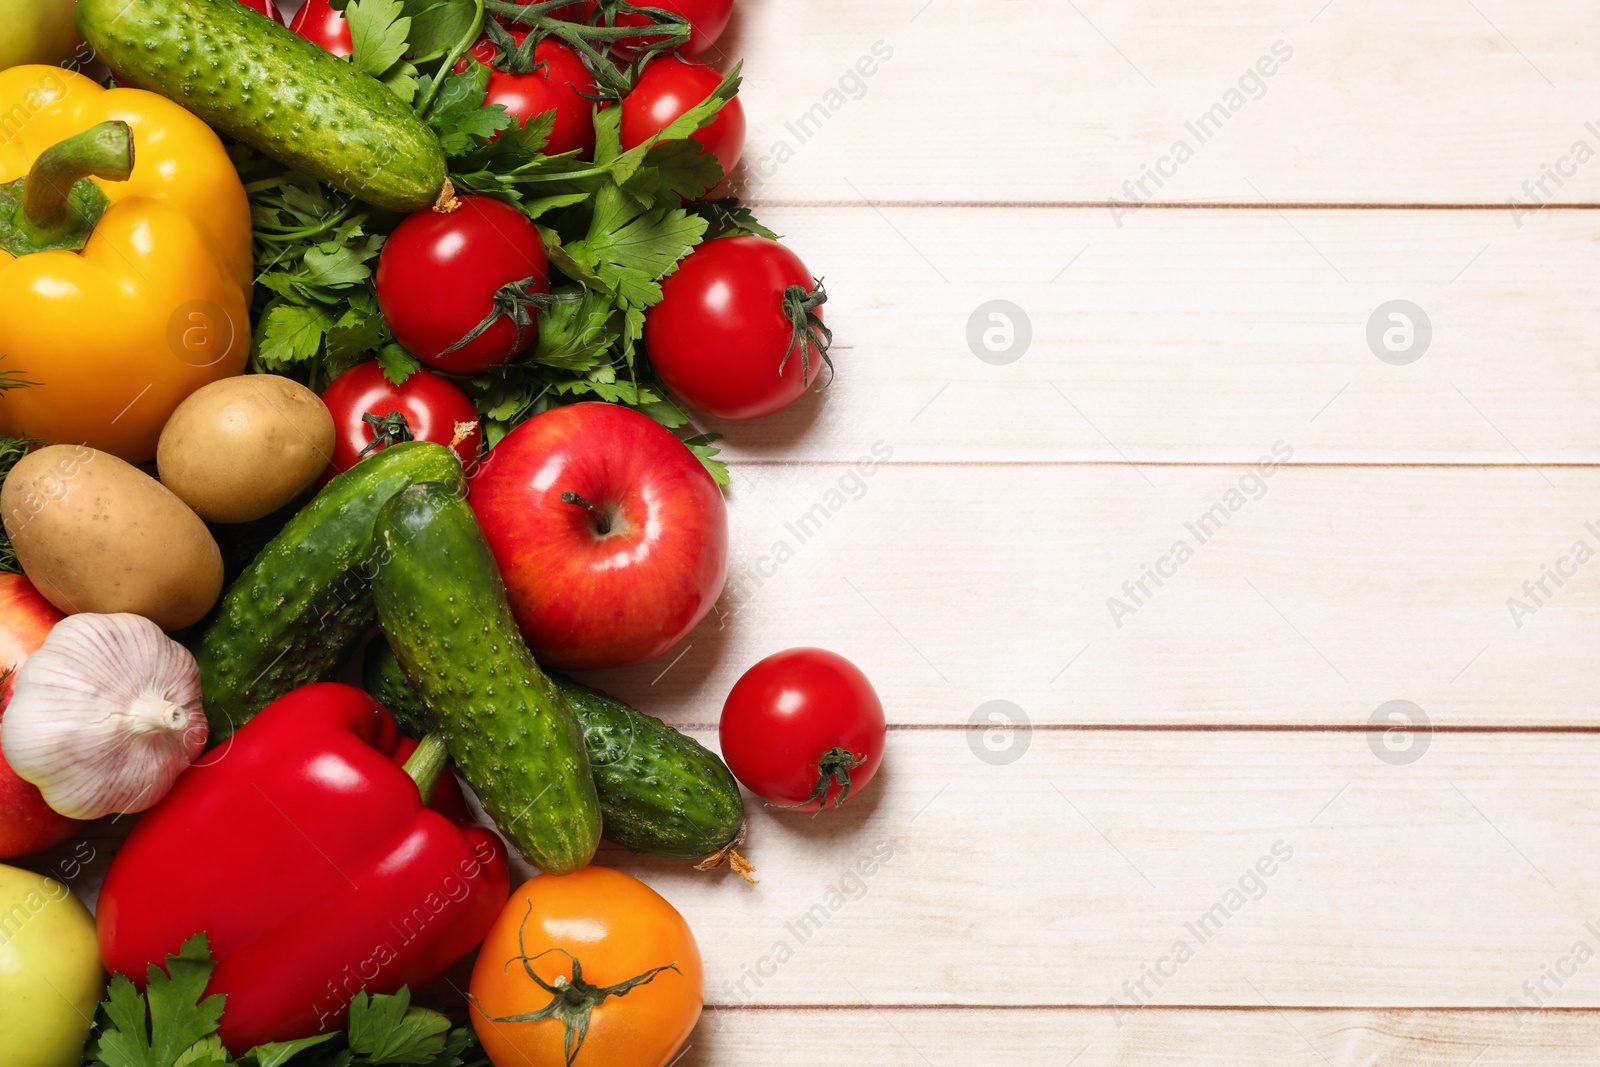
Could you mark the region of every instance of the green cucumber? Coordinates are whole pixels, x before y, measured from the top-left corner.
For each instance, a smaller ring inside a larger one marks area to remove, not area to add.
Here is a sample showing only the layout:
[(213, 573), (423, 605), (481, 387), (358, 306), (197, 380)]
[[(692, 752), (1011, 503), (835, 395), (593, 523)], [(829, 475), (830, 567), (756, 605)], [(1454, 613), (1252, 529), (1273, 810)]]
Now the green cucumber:
[(381, 627), (404, 672), (443, 735), (456, 766), (474, 788), (485, 809), (525, 858), (552, 875), (576, 872), (591, 861), (601, 836), (601, 808), (581, 728), (566, 699), (535, 662), (512, 617), (503, 581), (473, 513), (456, 486), (430, 483), (408, 487), (383, 506), (377, 519), (373, 591)]
[(224, 594), (214, 618), (201, 635), (195, 653), (201, 672), (203, 699), (213, 743), (224, 740), (269, 703), (295, 688), (332, 677), (339, 665), (376, 621), (371, 589), (371, 554), (374, 524), (381, 506), (407, 486), (423, 482), (445, 482), (464, 493), (464, 474), (453, 452), (439, 444), (407, 441), (382, 450), (330, 481), (267, 545)]
[(120, 81), (165, 95), (217, 128), (289, 166), (388, 211), (411, 212), (435, 205), (446, 185), (446, 160), (437, 138), (409, 106), (384, 85), (318, 46), (233, 0), (80, 0), (75, 13), (78, 32)]
[[(636, 852), (694, 860), (732, 849), (742, 838), (745, 812), (738, 785), (723, 761), (698, 741), (612, 697), (555, 673), (551, 677), (578, 717), (592, 766), (602, 814), (604, 838)], [(363, 679), (369, 692), (393, 714), (405, 731), (420, 738), (431, 726), (430, 714), (408, 682), (392, 650), (382, 641), (373, 641), (366, 654)]]

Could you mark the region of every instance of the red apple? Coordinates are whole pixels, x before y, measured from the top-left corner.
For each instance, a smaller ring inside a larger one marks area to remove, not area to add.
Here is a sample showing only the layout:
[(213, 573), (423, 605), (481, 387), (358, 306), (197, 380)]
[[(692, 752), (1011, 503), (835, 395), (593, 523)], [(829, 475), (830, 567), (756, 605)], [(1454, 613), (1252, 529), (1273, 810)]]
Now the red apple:
[(619, 667), (644, 662), (670, 650), (705, 616), (723, 589), (727, 568), (727, 513), (720, 490), (696, 457), (668, 430), (641, 413), (609, 403), (587, 402), (551, 409), (517, 428), (490, 452), (471, 482), (469, 498), (505, 580), (514, 615), (535, 657), (546, 666), (567, 669)]
[[(82, 823), (58, 814), (46, 804), (38, 788), (16, 775), (0, 755), (0, 859), (25, 856), (53, 846), (70, 837)], [(65, 616), (41, 596), (28, 579), (18, 574), (0, 573), (0, 670), (14, 670), (43, 643), (52, 626)], [(0, 719), (11, 697), (10, 677), (0, 684)]]

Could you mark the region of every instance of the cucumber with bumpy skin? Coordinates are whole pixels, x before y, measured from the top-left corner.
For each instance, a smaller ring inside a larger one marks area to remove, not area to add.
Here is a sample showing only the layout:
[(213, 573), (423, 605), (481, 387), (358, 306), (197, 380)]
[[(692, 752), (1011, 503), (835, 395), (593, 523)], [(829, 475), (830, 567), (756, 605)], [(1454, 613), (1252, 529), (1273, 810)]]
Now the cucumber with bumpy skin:
[(440, 444), (404, 441), (368, 457), (332, 480), (274, 537), (226, 592), (194, 650), (201, 674), (204, 705), (213, 743), (223, 740), (273, 700), (298, 687), (331, 678), (341, 662), (377, 620), (371, 589), (371, 554), (374, 524), (380, 507), (401, 490), (419, 482), (445, 482), (464, 493), (464, 473), (454, 453)]
[(329, 183), (362, 200), (388, 210), (408, 213), (435, 205), (446, 184), (446, 160), (436, 136), (407, 104), (374, 78), (235, 0), (79, 0), (76, 13), (78, 32), (122, 82), (165, 95), (220, 130), (299, 171)]
[[(591, 763), (602, 812), (604, 838), (633, 851), (693, 860), (729, 851), (741, 841), (745, 813), (739, 787), (723, 761), (691, 737), (617, 699), (557, 674), (550, 675), (578, 717)], [(408, 682), (392, 650), (382, 641), (375, 641), (368, 647), (363, 676), (368, 691), (393, 714), (404, 730), (420, 738), (431, 726), (430, 714)]]
[(601, 809), (582, 731), (566, 699), (535, 662), (512, 617), (503, 581), (471, 509), (454, 486), (421, 483), (401, 491), (380, 510), (376, 528), (374, 595), (381, 627), (402, 668), (443, 737), (457, 767), (473, 787), (486, 810), (525, 858), (552, 875), (573, 873), (589, 863), (601, 838)]

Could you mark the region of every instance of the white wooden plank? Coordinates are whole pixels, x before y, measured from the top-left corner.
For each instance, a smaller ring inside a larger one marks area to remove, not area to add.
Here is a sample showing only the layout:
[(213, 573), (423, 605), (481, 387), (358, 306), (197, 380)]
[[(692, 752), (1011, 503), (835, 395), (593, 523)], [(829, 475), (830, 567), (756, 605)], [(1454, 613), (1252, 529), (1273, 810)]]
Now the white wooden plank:
[(1551, 1014), (1528, 1017), (1520, 1027), (1506, 1012), (1462, 1013), (1375, 1011), (1148, 1011), (1117, 1027), (1109, 1013), (1093, 1011), (887, 1011), (861, 1008), (826, 1012), (750, 1011), (708, 1013), (679, 1067), (700, 1067), (747, 1062), (772, 1067), (961, 1067), (980, 1063), (1036, 1067), (1145, 1067), (1159, 1064), (1181, 1067), (1319, 1067), (1381, 1064), (1387, 1067), (1513, 1067), (1534, 1063), (1556, 1067), (1585, 1067), (1593, 1063), (1600, 1030), (1593, 1015)]
[[(827, 313), (840, 347), (834, 386), (764, 421), (715, 424), (733, 457), (769, 461), (852, 459), (879, 437), (893, 445), (895, 461), (1249, 461), (1281, 437), (1303, 462), (1551, 463), (1600, 461), (1600, 364), (1593, 335), (1593, 280), (1600, 269), (1600, 214), (1549, 212), (1518, 229), (1504, 213), (1409, 211), (1149, 211), (1119, 230), (1100, 212), (1085, 211), (786, 208), (763, 213), (829, 287)], [(1412, 364), (1385, 363), (1368, 344), (1368, 323), (1393, 300), (1410, 300), (1426, 314), (1432, 339)], [(1007, 365), (985, 362), (968, 343), (969, 322), (992, 300), (1010, 301), (1028, 317), (1032, 342)]]
[[(1576, 140), (1600, 149), (1592, 56), (1600, 39), (1600, 13), (1574, 0), (1533, 5), (1507, 0), (1427, 0), (1399, 5), (1374, 0), (1241, 0), (1177, 8), (1155, 1), (986, 0), (978, 4), (933, 0), (817, 0), (802, 5), (773, 0), (742, 0), (724, 55), (746, 59), (745, 105), (751, 124), (743, 188), (766, 199), (1103, 200), (1361, 202), (1600, 201), (1600, 164), (1569, 158)], [(1144, 177), (1147, 168), (1167, 171), (1159, 186)], [(873, 46), (892, 55), (874, 67)], [(1192, 155), (1179, 163), (1179, 141)]]
[[(1577, 542), (1600, 554), (1600, 473), (1592, 469), (1285, 467), (1262, 479), (1254, 468), (1210, 467), (887, 465), (873, 470), (826, 465), (741, 469), (732, 500), (732, 578), (719, 607), (678, 652), (635, 669), (593, 674), (594, 680), (673, 722), (716, 722), (723, 697), (744, 669), (779, 648), (812, 643), (833, 648), (858, 662), (875, 682), (894, 723), (962, 723), (992, 699), (1014, 702), (1034, 723), (1319, 724), (1361, 728), (1388, 700), (1412, 700), (1439, 726), (1599, 725), (1592, 652), (1600, 643), (1599, 562), (1578, 563)], [(1158, 566), (1172, 574), (1159, 587), (1144, 572)], [(1172, 549), (1181, 539), (1193, 555), (1180, 564)], [(1544, 568), (1571, 572), (1559, 586)]]
[(959, 730), (892, 734), (883, 772), (854, 807), (814, 817), (762, 808), (753, 812), (749, 851), (764, 880), (754, 888), (727, 877), (717, 885), (681, 864), (604, 851), (601, 859), (640, 873), (684, 911), (706, 953), (708, 1002), (719, 1005), (1108, 1005), (1208, 1005), (1474, 1007), (1505, 1010), (1511, 997), (1529, 1006), (1541, 980), (1543, 1006), (1567, 1009), (1600, 1005), (1600, 878), (1591, 859), (1600, 840), (1592, 775), (1600, 744), (1594, 735), (1437, 735), (1419, 760), (1403, 767), (1377, 758), (1363, 735), (1236, 733), (1035, 733), (1022, 759), (996, 766), (977, 757)]

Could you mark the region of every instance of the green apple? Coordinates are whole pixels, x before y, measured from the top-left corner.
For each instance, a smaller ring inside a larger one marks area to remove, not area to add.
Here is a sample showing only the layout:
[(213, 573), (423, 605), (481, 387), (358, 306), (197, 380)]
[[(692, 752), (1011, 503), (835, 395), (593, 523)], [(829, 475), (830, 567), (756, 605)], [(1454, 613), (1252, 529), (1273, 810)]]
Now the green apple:
[(74, 0), (0, 0), (0, 26), (5, 28), (0, 35), (0, 69), (27, 63), (58, 64), (72, 57), (80, 42), (74, 26)]
[(79, 1067), (92, 1018), (105, 990), (105, 978), (99, 956), (95, 922), (87, 910), (62, 883), (28, 871), (0, 864), (0, 1062), (7, 1067)]

